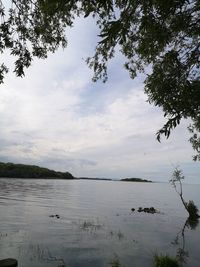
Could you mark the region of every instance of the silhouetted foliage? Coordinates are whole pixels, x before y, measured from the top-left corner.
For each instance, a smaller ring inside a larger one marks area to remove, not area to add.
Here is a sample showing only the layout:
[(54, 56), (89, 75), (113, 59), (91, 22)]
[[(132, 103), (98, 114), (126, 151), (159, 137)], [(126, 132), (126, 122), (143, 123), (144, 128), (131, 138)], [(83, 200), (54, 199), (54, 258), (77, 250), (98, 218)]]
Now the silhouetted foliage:
[(193, 148), (197, 154), (193, 156), (193, 160), (196, 161), (200, 161), (200, 119), (199, 119), (195, 121), (194, 120), (194, 124), (189, 126), (188, 128), (190, 133), (192, 133), (192, 135), (190, 139), (189, 140), (192, 145)]
[(9, 163), (4, 163), (0, 162), (0, 177), (21, 178), (56, 178), (69, 179), (73, 179), (74, 177), (68, 172), (57, 172), (53, 170), (49, 170), (49, 169), (36, 166), (32, 165), (17, 164)]
[[(184, 177), (183, 174), (181, 170), (177, 168), (176, 167), (172, 175), (172, 180), (171, 178), (170, 182), (173, 186), (175, 189), (175, 190), (180, 197), (183, 204), (185, 208), (189, 214), (189, 219), (194, 220), (195, 220), (200, 217), (198, 214), (198, 209), (196, 205), (195, 205), (193, 201), (189, 200), (189, 202), (186, 202), (183, 197), (182, 182), (183, 179), (184, 181)], [(177, 187), (177, 182), (179, 186), (179, 190)]]
[[(60, 0), (10, 0), (11, 5), (8, 12), (0, 0), (0, 52), (4, 53), (7, 49), (16, 58), (14, 71), (17, 76), (24, 76), (24, 69), (30, 66), (34, 57), (46, 58), (49, 52), (55, 52), (58, 46), (67, 47), (67, 40), (65, 33), (66, 27), (72, 27), (77, 16), (87, 17), (92, 16), (100, 30), (98, 43), (96, 47), (94, 56), (87, 59), (87, 63), (94, 71), (93, 81), (100, 79), (107, 81), (107, 62), (114, 57), (116, 48), (126, 57), (125, 67), (129, 72), (131, 78), (135, 78), (138, 72), (143, 72), (148, 65), (152, 69), (145, 82), (145, 91), (150, 103), (162, 108), (167, 121), (163, 127), (156, 133), (159, 141), (162, 133), (168, 138), (172, 129), (178, 125), (182, 118), (191, 118), (194, 122), (193, 127), (199, 131), (195, 124), (200, 122), (200, 81), (199, 77), (200, 59), (200, 19), (199, 15), (200, 9), (200, 0), (172, 0), (168, 1), (158, 0), (135, 1), (131, 0), (103, 0), (66, 1)], [(4, 75), (8, 70), (3, 62), (0, 67), (0, 83), (3, 82)]]

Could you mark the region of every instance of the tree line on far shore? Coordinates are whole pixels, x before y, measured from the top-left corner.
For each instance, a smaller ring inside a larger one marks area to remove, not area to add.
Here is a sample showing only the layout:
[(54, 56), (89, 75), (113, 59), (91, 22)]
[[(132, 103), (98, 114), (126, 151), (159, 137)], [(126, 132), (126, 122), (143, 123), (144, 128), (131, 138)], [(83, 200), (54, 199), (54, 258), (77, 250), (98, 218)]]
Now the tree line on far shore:
[(10, 163), (4, 163), (0, 162), (0, 177), (15, 178), (48, 178), (67, 179), (72, 179), (74, 178), (72, 174), (68, 172), (59, 172), (46, 168), (33, 165), (18, 164)]

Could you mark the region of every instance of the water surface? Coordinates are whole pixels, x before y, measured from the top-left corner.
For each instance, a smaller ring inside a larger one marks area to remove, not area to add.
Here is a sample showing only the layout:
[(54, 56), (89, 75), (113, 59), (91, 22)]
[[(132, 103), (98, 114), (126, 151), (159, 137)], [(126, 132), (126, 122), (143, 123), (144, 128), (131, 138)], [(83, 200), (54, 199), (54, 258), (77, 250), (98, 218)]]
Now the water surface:
[[(199, 266), (200, 258), (199, 250), (200, 238), (200, 228), (198, 224), (194, 230), (185, 226), (184, 237), (181, 231), (184, 227), (187, 215), (178, 197), (170, 185), (162, 183), (140, 183), (105, 181), (71, 180), (50, 180), (0, 179), (0, 258), (15, 257), (19, 262), (19, 267), (38, 267), (42, 266), (49, 267), (67, 266), (72, 267), (100, 267), (109, 266), (114, 259), (118, 259), (123, 266), (130, 267), (145, 267), (152, 266), (153, 255), (157, 252), (174, 256), (179, 252), (185, 252), (183, 266), (194, 267)], [(193, 199), (200, 208), (200, 185), (184, 185), (184, 193), (186, 200)], [(153, 206), (160, 210), (160, 214), (150, 214), (131, 212), (131, 208), (138, 208), (139, 206), (147, 207)], [(58, 214), (59, 218), (50, 216)]]

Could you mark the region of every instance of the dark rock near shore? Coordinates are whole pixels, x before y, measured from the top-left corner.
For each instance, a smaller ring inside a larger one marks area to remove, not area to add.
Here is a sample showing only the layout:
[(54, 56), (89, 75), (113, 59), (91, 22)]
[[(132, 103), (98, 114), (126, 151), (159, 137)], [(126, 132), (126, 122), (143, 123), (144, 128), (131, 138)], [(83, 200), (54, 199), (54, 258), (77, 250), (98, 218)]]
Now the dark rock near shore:
[(0, 267), (17, 267), (18, 263), (16, 259), (9, 258), (7, 259), (0, 260)]
[[(139, 207), (137, 211), (139, 212), (152, 213), (150, 214), (158, 213), (158, 211), (153, 207), (149, 207), (151, 208), (145, 207), (146, 208)], [(133, 209), (132, 207), (131, 211), (135, 211), (134, 207)]]
[(143, 211), (142, 207), (139, 207), (138, 210), (138, 212), (142, 212)]

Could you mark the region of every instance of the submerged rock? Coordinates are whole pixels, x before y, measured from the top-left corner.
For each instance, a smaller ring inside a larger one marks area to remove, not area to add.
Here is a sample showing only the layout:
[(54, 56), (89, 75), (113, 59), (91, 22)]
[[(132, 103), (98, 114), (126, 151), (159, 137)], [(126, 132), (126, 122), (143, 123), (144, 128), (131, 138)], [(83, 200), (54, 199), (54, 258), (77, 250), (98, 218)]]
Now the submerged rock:
[(0, 267), (17, 267), (18, 263), (16, 259), (9, 258), (7, 259), (0, 260)]

